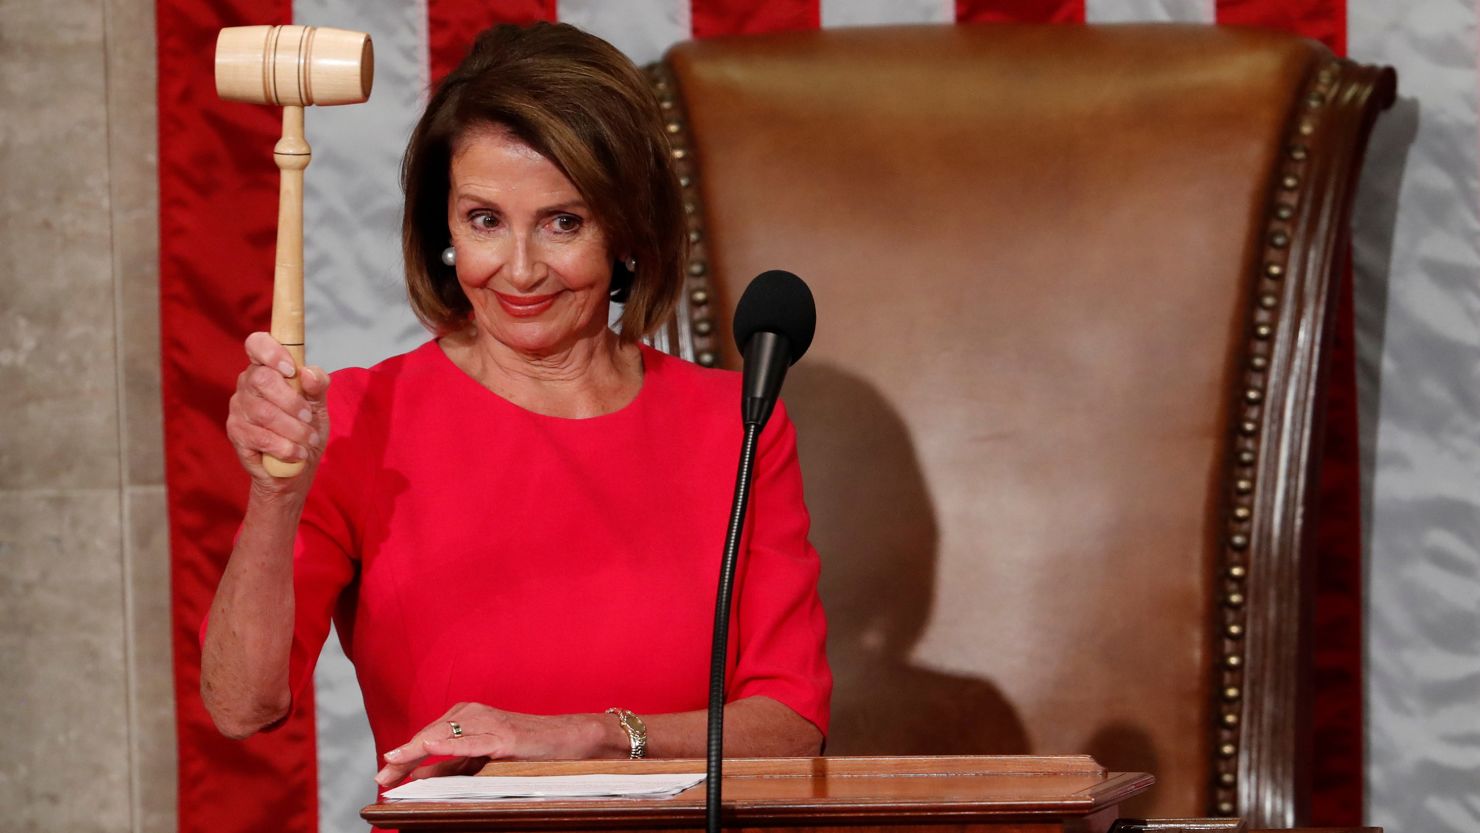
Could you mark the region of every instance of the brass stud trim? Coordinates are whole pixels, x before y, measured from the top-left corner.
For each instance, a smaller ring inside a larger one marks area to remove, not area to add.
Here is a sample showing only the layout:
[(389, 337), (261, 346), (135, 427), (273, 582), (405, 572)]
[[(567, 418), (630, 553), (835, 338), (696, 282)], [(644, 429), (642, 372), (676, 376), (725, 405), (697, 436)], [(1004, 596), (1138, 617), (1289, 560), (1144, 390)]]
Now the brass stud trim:
[(1237, 701), (1241, 698), (1242, 694), (1241, 689), (1235, 686), (1230, 686), (1223, 689), (1222, 694), (1223, 699), (1230, 702)]
[(1279, 280), (1284, 276), (1285, 270), (1282, 264), (1273, 262), (1265, 264), (1264, 272), (1266, 276), (1273, 280)]
[[(1249, 540), (1248, 536), (1240, 533), (1229, 536), (1229, 546), (1237, 550), (1243, 550), (1247, 548), (1249, 544)], [(1231, 602), (1232, 597), (1229, 598)]]
[(658, 97), (664, 120), (664, 129), (669, 138), (669, 150), (677, 174), (687, 226), (687, 239), (691, 248), (684, 268), (688, 279), (688, 304), (683, 314), (687, 320), (677, 321), (677, 355), (692, 356), (702, 366), (711, 367), (718, 365), (719, 355), (711, 338), (716, 324), (706, 308), (710, 301), (709, 267), (703, 243), (705, 238), (697, 178), (697, 170), (692, 159), (686, 128), (686, 117), (682, 103), (676, 95), (676, 85), (664, 64), (658, 63), (649, 66), (648, 71), (652, 87)]
[(1242, 665), (1242, 657), (1237, 654), (1229, 654), (1224, 659), (1224, 664), (1231, 669), (1239, 669)]
[(1218, 813), (1223, 816), (1232, 816), (1235, 811), (1235, 807), (1232, 802), (1224, 801), (1218, 803), (1217, 807)]
[(1240, 451), (1237, 456), (1239, 464), (1245, 466), (1252, 466), (1257, 460), (1257, 456), (1254, 451), (1245, 449)]
[(1230, 728), (1235, 727), (1239, 724), (1239, 715), (1235, 712), (1225, 712), (1221, 718), (1222, 722), (1225, 726)]
[[(1240, 521), (1248, 521), (1252, 516), (1252, 509), (1247, 506), (1241, 505), (1235, 507), (1233, 511), (1233, 517)], [(1232, 569), (1242, 570), (1243, 568), (1239, 567), (1231, 568)]]
[(1246, 401), (1251, 404), (1257, 404), (1261, 402), (1263, 397), (1262, 391), (1256, 388), (1250, 388), (1245, 391), (1244, 397)]
[(1281, 185), (1284, 190), (1292, 191), (1298, 189), (1300, 184), (1300, 180), (1298, 176), (1292, 174), (1284, 176), (1281, 180)]
[(1235, 640), (1242, 639), (1244, 632), (1243, 626), (1235, 623), (1227, 625), (1224, 632), (1228, 638)]
[[(1237, 778), (1234, 773), (1228, 772), (1230, 773), (1222, 773), (1219, 778), (1220, 783), (1226, 786), (1234, 786), (1237, 782)], [(1229, 812), (1232, 813), (1231, 806), (1226, 804), (1221, 806), (1229, 806), (1230, 808)]]
[(1262, 371), (1268, 368), (1268, 361), (1267, 357), (1260, 355), (1255, 355), (1250, 358), (1250, 367), (1257, 371)]
[(1237, 753), (1237, 747), (1235, 744), (1228, 743), (1220, 745), (1218, 752), (1222, 757), (1229, 758), (1234, 757)]
[(1278, 297), (1271, 294), (1264, 294), (1259, 299), (1260, 306), (1267, 310), (1270, 309), (1274, 309), (1278, 304)]
[(1288, 221), (1293, 218), (1295, 211), (1294, 206), (1286, 203), (1281, 203), (1276, 206), (1274, 213), (1277, 219), (1284, 221)]
[(1287, 247), (1290, 242), (1290, 238), (1289, 234), (1283, 231), (1276, 231), (1270, 235), (1270, 243), (1273, 247), (1282, 249)]
[(1235, 490), (1240, 494), (1250, 494), (1253, 490), (1253, 481), (1249, 479), (1240, 479), (1235, 482)]
[(1237, 580), (1241, 580), (1247, 577), (1247, 568), (1242, 565), (1234, 565), (1229, 567), (1228, 574), (1231, 579)]
[(1245, 601), (1243, 594), (1239, 593), (1229, 593), (1224, 600), (1225, 604), (1230, 607), (1237, 608), (1242, 606)]
[(1288, 154), (1291, 159), (1297, 161), (1303, 161), (1307, 159), (1309, 154), (1309, 150), (1305, 145), (1299, 144), (1294, 144), (1288, 150)]
[(1246, 436), (1253, 436), (1258, 434), (1259, 426), (1257, 422), (1250, 420), (1245, 420), (1240, 422), (1239, 427), (1239, 432)]
[(1273, 330), (1270, 324), (1262, 323), (1255, 326), (1254, 331), (1254, 335), (1257, 339), (1266, 340), (1272, 336)]

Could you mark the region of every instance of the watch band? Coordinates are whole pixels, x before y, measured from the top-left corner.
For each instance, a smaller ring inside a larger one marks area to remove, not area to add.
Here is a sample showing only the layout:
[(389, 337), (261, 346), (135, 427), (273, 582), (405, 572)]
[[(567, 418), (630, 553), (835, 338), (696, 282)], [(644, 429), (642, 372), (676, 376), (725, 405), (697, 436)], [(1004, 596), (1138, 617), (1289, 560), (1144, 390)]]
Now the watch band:
[(616, 715), (621, 726), (628, 735), (630, 746), (630, 759), (640, 759), (645, 757), (647, 741), (647, 729), (642, 719), (629, 710), (615, 707), (606, 710), (607, 714)]

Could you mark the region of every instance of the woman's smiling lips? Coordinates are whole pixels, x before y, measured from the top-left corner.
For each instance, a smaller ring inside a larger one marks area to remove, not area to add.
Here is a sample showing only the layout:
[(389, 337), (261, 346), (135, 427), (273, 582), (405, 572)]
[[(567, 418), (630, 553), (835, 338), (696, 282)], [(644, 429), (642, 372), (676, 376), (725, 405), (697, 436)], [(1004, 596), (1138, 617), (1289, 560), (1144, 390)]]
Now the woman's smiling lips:
[(558, 293), (525, 296), (509, 295), (499, 292), (493, 291), (503, 309), (510, 315), (517, 318), (524, 318), (537, 316), (551, 306)]

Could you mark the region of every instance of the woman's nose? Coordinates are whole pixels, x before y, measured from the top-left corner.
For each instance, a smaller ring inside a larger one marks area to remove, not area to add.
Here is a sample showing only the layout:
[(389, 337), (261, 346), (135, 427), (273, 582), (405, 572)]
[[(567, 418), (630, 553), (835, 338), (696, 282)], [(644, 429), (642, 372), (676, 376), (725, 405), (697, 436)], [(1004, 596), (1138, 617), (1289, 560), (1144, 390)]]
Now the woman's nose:
[(547, 271), (540, 248), (536, 242), (523, 235), (513, 240), (513, 249), (508, 263), (509, 271), (509, 281), (512, 288), (522, 291), (531, 291), (543, 281)]

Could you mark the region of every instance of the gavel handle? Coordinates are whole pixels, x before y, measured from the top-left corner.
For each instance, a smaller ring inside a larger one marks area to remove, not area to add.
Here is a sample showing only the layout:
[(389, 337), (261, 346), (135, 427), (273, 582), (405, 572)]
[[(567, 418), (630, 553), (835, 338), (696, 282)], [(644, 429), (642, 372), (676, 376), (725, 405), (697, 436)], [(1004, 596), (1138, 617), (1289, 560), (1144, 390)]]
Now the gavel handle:
[[(304, 111), (302, 106), (286, 105), (283, 109), (283, 135), (274, 148), (274, 159), (280, 171), (280, 192), (271, 327), (271, 335), (288, 350), (300, 372), (288, 380), (294, 389), (301, 391), (301, 377), (305, 359), (304, 336), (303, 176), (311, 158), (311, 149), (304, 136)], [(262, 464), (273, 477), (291, 477), (303, 471), (304, 461), (284, 461), (266, 454)]]

